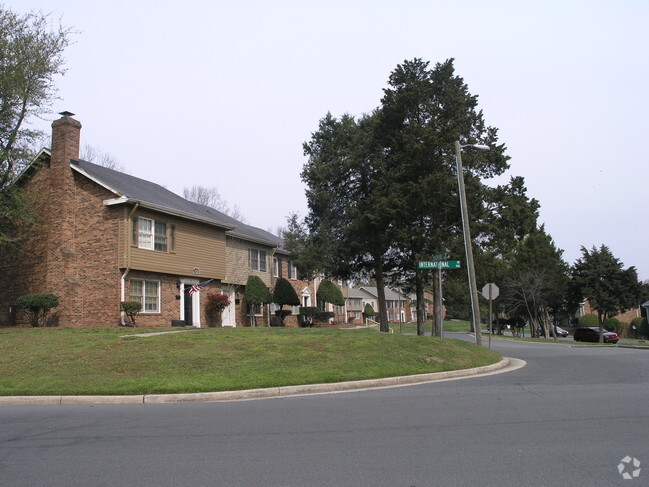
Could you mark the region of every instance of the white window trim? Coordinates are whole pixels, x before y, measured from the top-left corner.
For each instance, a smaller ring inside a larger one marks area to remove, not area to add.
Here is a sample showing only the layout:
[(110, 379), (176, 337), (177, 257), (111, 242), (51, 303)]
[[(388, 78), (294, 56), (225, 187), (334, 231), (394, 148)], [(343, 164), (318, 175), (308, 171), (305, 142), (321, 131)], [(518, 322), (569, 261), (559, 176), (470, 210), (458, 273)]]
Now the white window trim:
[[(169, 226), (166, 222), (160, 221), (156, 221), (155, 219), (139, 216), (141, 217), (137, 217), (138, 226), (137, 231), (137, 246), (141, 249), (152, 250), (160, 252), (169, 252)], [(164, 242), (165, 250), (156, 250), (156, 237), (159, 237), (156, 232), (156, 227), (159, 225), (165, 225)], [(149, 228), (143, 230), (142, 224), (147, 222)]]
[[(256, 271), (263, 272), (268, 272), (268, 265), (267, 258), (268, 254), (266, 250), (262, 250), (257, 248), (249, 248), (249, 265), (251, 269)], [(256, 258), (252, 259), (254, 254), (256, 254)]]
[[(250, 303), (248, 303), (248, 310), (247, 315), (250, 316), (260, 317), (263, 316), (263, 304), (258, 304), (258, 305)], [(250, 312), (251, 308), (255, 310), (254, 314)], [(259, 311), (258, 313), (257, 311), (257, 307)]]
[[(161, 286), (159, 280), (135, 279), (131, 279), (130, 282), (142, 282), (142, 299), (141, 303), (142, 307), (140, 313), (147, 314), (161, 314)], [(156, 283), (157, 287), (156, 310), (154, 311), (146, 310), (146, 283)], [(132, 294), (129, 288), (129, 299), (132, 299)]]

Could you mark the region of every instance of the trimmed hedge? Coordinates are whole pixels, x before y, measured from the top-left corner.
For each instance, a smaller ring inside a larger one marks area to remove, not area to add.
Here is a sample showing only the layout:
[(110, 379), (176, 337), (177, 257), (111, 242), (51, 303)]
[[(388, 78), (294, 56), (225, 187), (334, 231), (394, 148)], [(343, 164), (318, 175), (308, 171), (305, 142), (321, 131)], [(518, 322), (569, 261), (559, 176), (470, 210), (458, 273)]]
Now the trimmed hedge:
[(59, 302), (59, 297), (51, 294), (31, 294), (27, 295), (21, 296), (16, 300), (16, 306), (19, 308), (24, 310), (28, 316), (30, 323), (33, 327), (45, 326), (48, 315), (51, 309), (58, 306)]
[(598, 327), (599, 325), (598, 316), (594, 314), (585, 314), (580, 317), (578, 323), (579, 327)]

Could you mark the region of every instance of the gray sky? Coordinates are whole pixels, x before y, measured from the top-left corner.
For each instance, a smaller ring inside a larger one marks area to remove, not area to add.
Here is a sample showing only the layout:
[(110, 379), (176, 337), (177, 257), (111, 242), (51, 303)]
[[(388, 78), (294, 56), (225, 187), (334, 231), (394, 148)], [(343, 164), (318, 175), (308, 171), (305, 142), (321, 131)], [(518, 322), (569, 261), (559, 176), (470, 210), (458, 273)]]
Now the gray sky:
[[(114, 156), (130, 174), (157, 182), (177, 193), (193, 185), (215, 186), (231, 205), (237, 204), (250, 224), (266, 229), (284, 225), (290, 212), (307, 213), (303, 186), (299, 174), (305, 161), (301, 148), (328, 110), (335, 116), (366, 113), (378, 106), (390, 72), (405, 59), (421, 58), (434, 64), (455, 57), (456, 71), (478, 97), (488, 125), (496, 126), (512, 160), (509, 175), (524, 175), (529, 195), (541, 201), (541, 220), (570, 265), (581, 255), (580, 247), (606, 244), (625, 266), (637, 266), (640, 279), (649, 279), (648, 220), (649, 172), (647, 168), (649, 44), (649, 4), (646, 0), (576, 1), (566, 0), (414, 1), (350, 0), (306, 1), (171, 1), (5, 0), (5, 6), (16, 11), (40, 10), (81, 31), (66, 54), (68, 73), (57, 81), (61, 100), (55, 103), (54, 112), (70, 110), (83, 125), (82, 142)], [(35, 125), (49, 130), (49, 122)]]

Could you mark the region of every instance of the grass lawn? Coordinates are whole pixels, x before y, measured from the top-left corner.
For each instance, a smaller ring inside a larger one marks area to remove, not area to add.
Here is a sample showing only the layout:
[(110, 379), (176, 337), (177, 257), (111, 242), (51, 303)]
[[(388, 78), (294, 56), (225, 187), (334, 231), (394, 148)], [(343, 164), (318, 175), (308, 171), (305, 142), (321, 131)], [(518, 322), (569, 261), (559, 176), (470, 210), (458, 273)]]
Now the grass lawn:
[(345, 381), (435, 372), (475, 367), (497, 362), (501, 357), (498, 353), (457, 340), (378, 333), (373, 330), (352, 330), (285, 328), (200, 329), (143, 338), (123, 335), (171, 330), (129, 329), (58, 329), (0, 328), (0, 395), (107, 395), (219, 391)]

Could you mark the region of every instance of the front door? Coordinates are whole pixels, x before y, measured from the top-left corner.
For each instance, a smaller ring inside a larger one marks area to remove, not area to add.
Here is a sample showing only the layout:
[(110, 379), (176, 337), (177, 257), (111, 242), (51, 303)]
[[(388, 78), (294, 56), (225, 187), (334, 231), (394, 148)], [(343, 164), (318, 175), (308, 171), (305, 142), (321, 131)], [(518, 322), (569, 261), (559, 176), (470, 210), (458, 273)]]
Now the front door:
[(184, 287), (184, 301), (183, 308), (184, 314), (183, 314), (186, 326), (193, 326), (193, 296), (189, 292), (192, 286), (186, 284)]
[(230, 304), (223, 310), (222, 315), (222, 326), (236, 327), (236, 315), (235, 311), (236, 307), (235, 298), (236, 300), (235, 287), (233, 286), (230, 286), (223, 288), (222, 293), (228, 297)]

